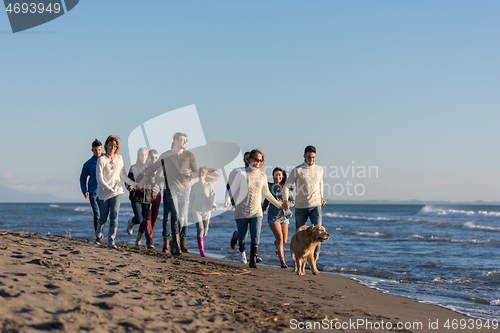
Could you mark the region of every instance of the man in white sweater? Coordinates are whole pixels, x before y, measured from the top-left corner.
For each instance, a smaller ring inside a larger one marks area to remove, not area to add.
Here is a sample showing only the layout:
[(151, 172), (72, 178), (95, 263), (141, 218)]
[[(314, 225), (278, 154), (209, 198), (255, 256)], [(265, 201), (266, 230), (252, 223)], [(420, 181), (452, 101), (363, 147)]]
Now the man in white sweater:
[[(326, 202), (323, 197), (323, 168), (315, 164), (316, 150), (315, 146), (306, 146), (304, 153), (304, 163), (296, 167), (292, 170), (283, 187), (283, 198), (288, 198), (291, 186), (296, 183), (297, 192), (295, 204), (295, 208), (296, 230), (305, 225), (309, 216), (312, 225), (322, 225), (321, 207), (325, 205)], [(315, 259), (318, 261), (320, 244), (315, 248)], [(285, 211), (289, 209), (289, 204), (287, 200), (283, 202), (282, 207)]]

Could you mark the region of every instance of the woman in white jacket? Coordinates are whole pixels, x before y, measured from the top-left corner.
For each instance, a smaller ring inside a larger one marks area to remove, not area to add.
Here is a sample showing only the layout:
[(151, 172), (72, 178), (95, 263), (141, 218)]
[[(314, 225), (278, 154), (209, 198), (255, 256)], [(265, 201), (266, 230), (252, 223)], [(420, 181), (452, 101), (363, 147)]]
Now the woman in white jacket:
[(103, 236), (103, 227), (110, 217), (110, 222), (108, 234), (108, 246), (112, 248), (116, 248), (115, 241), (116, 233), (118, 225), (118, 219), (120, 204), (120, 195), (125, 192), (120, 182), (120, 178), (129, 185), (136, 187), (137, 183), (128, 178), (125, 171), (122, 157), (118, 154), (120, 147), (119, 138), (114, 135), (110, 135), (105, 142), (105, 155), (102, 155), (97, 162), (96, 168), (97, 190), (97, 199), (100, 211), (100, 216), (98, 226), (96, 230), (96, 243), (100, 243)]
[[(264, 155), (259, 149), (255, 149), (250, 152), (249, 159), (250, 164), (247, 168), (238, 170), (230, 189), (231, 193), (236, 193), (239, 188), (238, 198), (235, 198), (235, 218), (237, 225), (237, 230), (233, 235), (231, 242), (231, 247), (235, 250), (237, 241), (240, 241), (240, 252), (245, 253), (244, 242), (247, 236), (248, 229), (250, 226), (251, 240), (251, 248), (249, 264), (249, 268), (257, 268), (256, 264), (260, 240), (260, 236), (263, 214), (261, 206), (263, 194), (269, 202), (278, 208), (281, 207), (281, 202), (277, 201), (269, 191), (267, 177), (261, 170), (264, 160)], [(226, 208), (229, 202), (226, 202)]]

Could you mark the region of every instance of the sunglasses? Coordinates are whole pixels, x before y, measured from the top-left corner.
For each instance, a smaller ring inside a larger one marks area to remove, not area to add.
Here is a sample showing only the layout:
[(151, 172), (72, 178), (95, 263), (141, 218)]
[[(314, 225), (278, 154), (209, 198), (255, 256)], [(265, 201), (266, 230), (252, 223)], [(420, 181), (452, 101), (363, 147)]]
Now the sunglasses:
[(177, 139), (182, 143), (187, 143), (188, 141), (188, 139)]
[(255, 159), (254, 161), (258, 163), (262, 163), (263, 161), (263, 159)]
[(114, 170), (113, 161), (111, 161), (110, 164), (110, 169), (113, 170)]

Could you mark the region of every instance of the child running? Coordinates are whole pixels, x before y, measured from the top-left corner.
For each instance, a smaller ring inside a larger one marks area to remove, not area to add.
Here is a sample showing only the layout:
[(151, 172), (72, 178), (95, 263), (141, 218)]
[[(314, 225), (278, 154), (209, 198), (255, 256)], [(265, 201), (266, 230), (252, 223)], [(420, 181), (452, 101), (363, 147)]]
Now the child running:
[(192, 220), (196, 223), (197, 231), (197, 239), (200, 256), (205, 257), (203, 236), (204, 238), (207, 234), (212, 210), (217, 210), (218, 208), (216, 202), (216, 196), (213, 185), (220, 177), (216, 170), (203, 164), (199, 169), (199, 181), (192, 185), (189, 200), (189, 213)]

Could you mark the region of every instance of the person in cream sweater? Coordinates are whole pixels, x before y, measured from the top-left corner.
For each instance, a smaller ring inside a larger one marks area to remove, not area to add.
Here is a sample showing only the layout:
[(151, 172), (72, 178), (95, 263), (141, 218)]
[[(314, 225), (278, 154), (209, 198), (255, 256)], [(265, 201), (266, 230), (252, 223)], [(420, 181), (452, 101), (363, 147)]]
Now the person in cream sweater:
[[(231, 240), (231, 247), (236, 249), (236, 243), (240, 240), (240, 252), (244, 253), (245, 249), (244, 242), (247, 236), (248, 229), (250, 226), (251, 242), (251, 248), (249, 264), (249, 268), (257, 268), (256, 264), (258, 252), (263, 213), (261, 206), (263, 193), (265, 198), (273, 205), (279, 208), (282, 203), (276, 200), (269, 190), (267, 178), (261, 169), (264, 162), (264, 155), (259, 149), (255, 149), (250, 152), (249, 159), (249, 166), (243, 170), (238, 170), (230, 189), (231, 193), (238, 193), (238, 198), (234, 200), (236, 202), (235, 211), (235, 219), (237, 224), (237, 228)], [(225, 207), (229, 206), (229, 201), (226, 201)]]
[[(306, 146), (304, 153), (304, 163), (294, 168), (291, 172), (283, 187), (283, 198), (288, 198), (288, 193), (291, 186), (296, 183), (295, 217), (296, 223), (296, 230), (306, 224), (308, 217), (313, 225), (321, 226), (322, 222), (321, 208), (326, 203), (323, 197), (323, 168), (315, 164), (316, 150), (315, 146)], [(283, 210), (289, 210), (289, 204), (287, 200), (283, 200)], [(315, 259), (317, 260), (319, 256), (319, 252), (320, 244), (315, 248)]]

